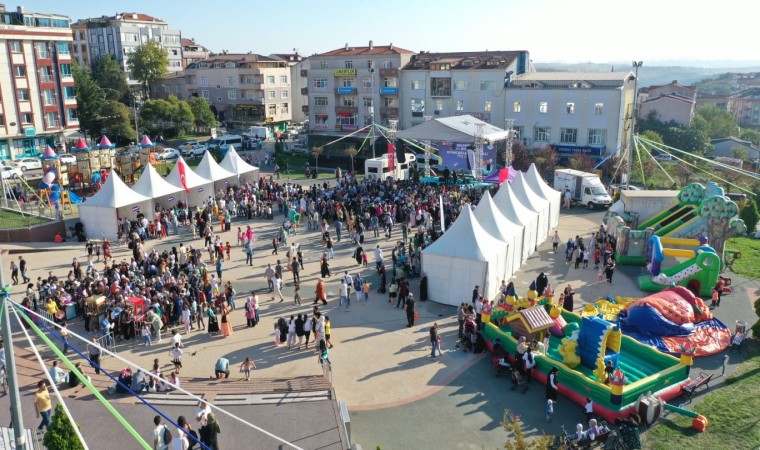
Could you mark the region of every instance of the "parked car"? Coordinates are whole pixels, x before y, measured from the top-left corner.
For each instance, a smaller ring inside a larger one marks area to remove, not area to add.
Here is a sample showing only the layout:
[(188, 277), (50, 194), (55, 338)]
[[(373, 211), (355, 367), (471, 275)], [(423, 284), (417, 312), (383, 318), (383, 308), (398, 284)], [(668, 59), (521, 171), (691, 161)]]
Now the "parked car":
[(37, 158), (22, 158), (14, 162), (16, 167), (20, 169), (23, 173), (24, 172), (31, 169), (41, 169), (42, 165), (41, 160)]
[(298, 154), (309, 154), (310, 152), (309, 148), (306, 146), (302, 144), (294, 144), (289, 148), (291, 148), (293, 153)]
[(19, 178), (23, 176), (21, 169), (7, 165), (3, 164), (1, 173), (2, 179)]
[(729, 198), (731, 200), (735, 202), (739, 201), (740, 202), (745, 200), (749, 197), (745, 194), (741, 193), (728, 193), (724, 195)]
[(179, 150), (174, 149), (170, 148), (166, 148), (162, 153), (158, 155), (158, 159), (161, 160), (174, 160), (179, 158), (180, 154)]
[(75, 155), (68, 153), (66, 154), (61, 154), (60, 157), (60, 161), (63, 163), (72, 164), (76, 164), (76, 159)]
[(207, 149), (207, 146), (196, 141), (188, 141), (181, 146), (181, 152), (183, 157), (203, 156)]

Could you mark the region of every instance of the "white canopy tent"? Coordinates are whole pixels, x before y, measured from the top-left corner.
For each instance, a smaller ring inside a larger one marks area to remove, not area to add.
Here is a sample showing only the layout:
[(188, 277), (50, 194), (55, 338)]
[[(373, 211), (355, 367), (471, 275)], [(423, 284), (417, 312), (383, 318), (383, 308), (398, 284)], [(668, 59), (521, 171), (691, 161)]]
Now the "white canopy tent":
[(238, 175), (235, 173), (222, 168), (214, 159), (210, 152), (207, 151), (198, 165), (195, 170), (196, 174), (208, 180), (213, 181), (215, 190), (223, 189), (226, 190), (228, 186), (237, 184)]
[(483, 124), (483, 138), (487, 141), (491, 142), (506, 139), (509, 132), (469, 115), (454, 116), (441, 118), (436, 118), (407, 129), (396, 132), (396, 138), (401, 139), (461, 142), (475, 142), (476, 125)]
[(122, 218), (134, 219), (139, 212), (150, 216), (153, 209), (153, 200), (130, 189), (118, 176), (115, 171), (111, 171), (106, 181), (96, 194), (79, 205), (80, 219), (84, 226), (86, 235), (92, 239), (107, 239), (114, 242), (118, 241), (118, 220)]
[(510, 184), (515, 193), (522, 203), (530, 209), (539, 213), (536, 238), (538, 246), (545, 241), (549, 233), (549, 224), (550, 206), (549, 201), (538, 195), (528, 186), (523, 172), (517, 171), (515, 175), (514, 181)]
[(181, 163), (185, 168), (185, 178), (188, 191), (185, 195), (187, 199), (188, 206), (197, 206), (202, 205), (204, 201), (207, 201), (208, 197), (214, 195), (213, 182), (205, 178), (200, 176), (193, 172), (181, 156), (180, 156), (170, 174), (166, 177), (166, 181), (172, 185), (184, 189), (179, 170)]
[(499, 210), (495, 204), (489, 192), (486, 190), (474, 212), (474, 215), (480, 225), (491, 235), (506, 245), (507, 256), (506, 267), (503, 273), (503, 279), (508, 279), (518, 270), (521, 265), (523, 226), (515, 224), (505, 217)]
[(500, 212), (507, 218), (514, 223), (524, 227), (524, 231), (522, 237), (522, 252), (520, 263), (522, 265), (535, 250), (537, 243), (536, 233), (538, 220), (538, 213), (530, 210), (519, 201), (512, 189), (510, 184), (505, 182), (500, 187), (493, 200)]
[(174, 186), (161, 177), (151, 164), (147, 164), (144, 169), (139, 179), (132, 188), (137, 193), (153, 199), (155, 204), (165, 207), (170, 207), (176, 205), (178, 201), (182, 198), (180, 193), (184, 191), (181, 187)]
[(222, 168), (228, 171), (236, 174), (241, 182), (249, 180), (255, 182), (259, 180), (259, 168), (249, 164), (241, 158), (233, 147), (230, 147), (225, 157), (219, 165)]
[(500, 269), (506, 265), (506, 253), (499, 250), (505, 245), (485, 231), (475, 218), (470, 206), (466, 204), (458, 218), (445, 233), (422, 253), (422, 270), (428, 278), (428, 294), (431, 299), (439, 303), (456, 306), (470, 298), (474, 286), (479, 284), (481, 293), (487, 298), (494, 298), (497, 294), (502, 276)]
[(531, 165), (525, 174), (525, 178), (529, 186), (537, 193), (544, 198), (549, 201), (550, 207), (549, 223), (550, 229), (556, 229), (558, 225), (559, 221), (562, 193), (547, 185), (539, 173), (534, 163)]

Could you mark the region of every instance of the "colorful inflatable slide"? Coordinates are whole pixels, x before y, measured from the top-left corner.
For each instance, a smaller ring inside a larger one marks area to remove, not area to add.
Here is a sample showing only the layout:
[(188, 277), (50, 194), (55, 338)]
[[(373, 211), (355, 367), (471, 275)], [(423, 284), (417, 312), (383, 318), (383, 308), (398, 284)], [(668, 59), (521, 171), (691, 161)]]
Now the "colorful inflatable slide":
[[(656, 292), (672, 285), (679, 285), (687, 288), (696, 295), (709, 296), (719, 277), (721, 266), (720, 258), (712, 247), (708, 246), (706, 237), (695, 239), (661, 238), (656, 235), (651, 235), (647, 242), (647, 252), (649, 259), (647, 264), (648, 274), (639, 276), (637, 280), (641, 290), (652, 292)], [(686, 260), (666, 269), (660, 267), (666, 256), (678, 258), (689, 258)], [(663, 244), (674, 246), (692, 246), (692, 249), (665, 248)]]

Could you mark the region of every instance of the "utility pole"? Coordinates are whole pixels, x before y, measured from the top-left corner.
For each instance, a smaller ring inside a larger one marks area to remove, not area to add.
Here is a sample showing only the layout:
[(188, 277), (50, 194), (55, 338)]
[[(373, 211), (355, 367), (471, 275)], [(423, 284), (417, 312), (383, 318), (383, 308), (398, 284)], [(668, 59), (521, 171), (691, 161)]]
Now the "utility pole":
[[(0, 175), (0, 189), (2, 192), (2, 198), (0, 201), (0, 205), (2, 205), (2, 207), (7, 208), (8, 206), (6, 187), (5, 179), (3, 178), (1, 174)], [(10, 166), (10, 161), (9, 163), (9, 168)]]
[(6, 251), (0, 252), (0, 286), (3, 289), (1, 306), (4, 310), (2, 329), (6, 366), (6, 376), (10, 400), (10, 409), (14, 434), (15, 446), (16, 450), (26, 450), (27, 446), (21, 410), (20, 392), (18, 388), (15, 361), (13, 351), (12, 333), (10, 327), (10, 312), (9, 295), (5, 289), (6, 285), (4, 275), (2, 256)]
[(635, 128), (636, 118), (637, 94), (638, 72), (639, 68), (643, 65), (643, 61), (633, 61), (632, 63), (635, 73), (633, 95), (633, 101), (631, 115), (631, 124), (629, 148), (628, 150), (627, 161), (628, 168), (627, 173), (626, 187), (630, 186), (633, 170), (632, 166), (633, 162), (633, 152), (635, 144)]
[(509, 168), (512, 163), (512, 147), (514, 139), (514, 133), (513, 126), (516, 119), (505, 119), (506, 124), (507, 136), (505, 152), (505, 167)]
[(138, 144), (140, 141), (140, 139), (138, 127), (138, 117), (136, 103), (136, 97), (134, 92), (133, 91), (132, 98), (133, 104), (134, 118), (136, 135), (136, 139), (135, 144)]

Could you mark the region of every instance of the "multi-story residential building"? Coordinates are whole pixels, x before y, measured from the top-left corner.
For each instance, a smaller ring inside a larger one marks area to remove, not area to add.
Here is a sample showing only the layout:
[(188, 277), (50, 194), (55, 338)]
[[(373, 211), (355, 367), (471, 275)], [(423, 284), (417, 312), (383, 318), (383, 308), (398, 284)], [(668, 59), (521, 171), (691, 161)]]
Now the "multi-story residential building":
[(631, 129), (635, 75), (631, 72), (536, 72), (513, 76), (508, 82), (506, 89), (506, 118), (514, 120), (513, 127), (528, 149), (551, 145), (562, 158), (581, 153), (596, 158), (620, 148), (627, 151)]
[[(400, 118), (399, 84), (400, 78), (400, 69), (408, 63), (414, 52), (393, 45), (375, 46), (371, 40), (368, 46), (352, 47), (347, 44), (342, 48), (311, 56), (309, 69), (305, 71), (308, 83), (309, 146), (320, 146), (337, 138), (357, 131), (374, 122), (386, 126)], [(367, 134), (345, 139), (346, 144), (360, 146)], [(328, 147), (325, 152), (340, 151), (340, 149)]]
[(728, 110), (733, 116), (736, 121), (740, 126), (753, 128), (760, 127), (760, 88), (751, 88), (732, 94), (728, 98)]
[(286, 53), (270, 54), (271, 58), (282, 60), (286, 62), (290, 69), (291, 91), (292, 108), (291, 112), (293, 122), (302, 123), (308, 118), (308, 88), (308, 80), (306, 76), (302, 76), (302, 72), (304, 75), (308, 72), (309, 64), (309, 60), (296, 52), (291, 54)]
[(659, 121), (667, 123), (671, 121), (683, 126), (688, 126), (691, 122), (696, 104), (697, 94), (697, 90), (692, 86), (685, 86), (675, 81), (664, 85), (658, 85), (642, 88), (638, 90), (638, 118), (646, 118), (653, 114)]
[(423, 52), (412, 56), (409, 62), (402, 67), (400, 88), (401, 112), (400, 128), (404, 129), (418, 124), (424, 121), (426, 115), (434, 118), (468, 114), (499, 127), (504, 127), (506, 108), (504, 90), (506, 74), (517, 75), (531, 71), (528, 51), (484, 51), (482, 52), (458, 52), (436, 53)]
[[(213, 54), (204, 60), (192, 63), (184, 71), (184, 83), (186, 90), (185, 96), (197, 96), (205, 98), (217, 112), (217, 119), (236, 128), (243, 128), (254, 125), (284, 123), (292, 121), (292, 100), (291, 69), (285, 61), (256, 54)], [(153, 89), (160, 83), (162, 92), (167, 89), (176, 91), (182, 77), (156, 80)], [(162, 85), (173, 86), (165, 88)]]
[(699, 108), (705, 106), (713, 106), (724, 110), (728, 110), (728, 97), (725, 95), (708, 93), (704, 92), (697, 92), (696, 107)]
[(171, 96), (175, 96), (180, 100), (187, 100), (190, 96), (187, 89), (186, 82), (186, 77), (184, 72), (176, 72), (155, 80), (149, 85), (150, 97), (153, 99), (166, 99)]
[(203, 46), (197, 43), (193, 39), (181, 38), (182, 52), (182, 68), (186, 67), (191, 63), (200, 61), (208, 58), (210, 54), (209, 50)]
[(80, 64), (90, 64), (94, 58), (109, 54), (115, 57), (127, 74), (130, 84), (138, 84), (137, 80), (131, 79), (127, 64), (130, 53), (134, 52), (142, 45), (151, 40), (158, 42), (162, 48), (167, 49), (169, 62), (169, 72), (181, 71), (183, 67), (183, 61), (181, 35), (179, 30), (170, 29), (168, 24), (164, 20), (140, 13), (125, 12), (110, 16), (104, 16), (97, 18), (80, 19), (73, 26), (75, 55)]
[(56, 147), (79, 128), (71, 58), (72, 38), (69, 18), (61, 15), (26, 12), (22, 6), (15, 11), (6, 11), (5, 6), (0, 6), (0, 44), (5, 50), (0, 53), (0, 85), (0, 159), (4, 160), (42, 154), (46, 146)]

